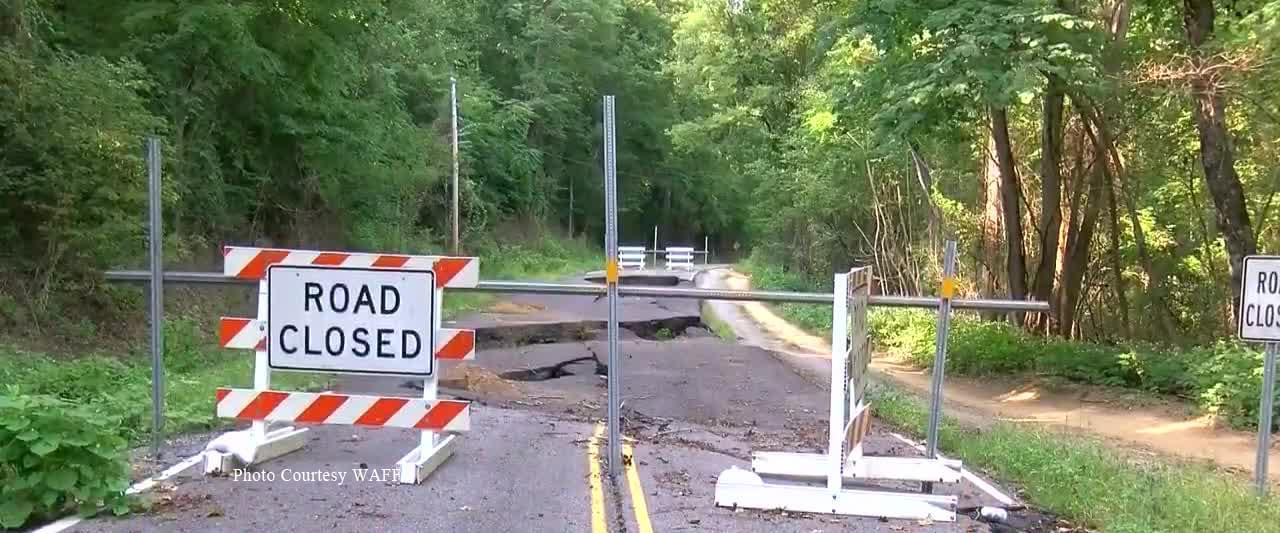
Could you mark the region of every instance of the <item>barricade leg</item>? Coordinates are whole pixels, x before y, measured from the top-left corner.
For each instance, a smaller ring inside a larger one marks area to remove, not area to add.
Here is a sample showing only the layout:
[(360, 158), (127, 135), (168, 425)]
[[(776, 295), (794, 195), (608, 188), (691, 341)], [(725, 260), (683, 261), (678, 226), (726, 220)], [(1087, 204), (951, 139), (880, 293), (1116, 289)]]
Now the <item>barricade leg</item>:
[[(211, 441), (204, 452), (204, 472), (208, 475), (223, 474), (240, 467), (259, 464), (300, 449), (306, 444), (306, 428), (285, 427), (270, 431), (265, 421), (255, 420), (248, 430), (225, 433)], [(260, 345), (255, 349), (254, 372), (254, 390), (266, 390), (270, 388), (270, 369), (265, 345)], [(252, 327), (262, 328), (266, 325), (268, 287), (266, 279), (259, 281), (257, 321)]]
[(721, 473), (717, 480), (715, 492), (715, 504), (722, 507), (764, 509), (771, 510), (778, 509), (796, 512), (821, 513), (891, 518), (943, 521), (955, 521), (957, 501), (956, 496), (946, 496), (872, 490), (838, 489), (807, 485), (766, 483), (757, 473), (732, 467)]
[[(920, 458), (866, 457), (862, 456), (862, 444), (870, 429), (871, 407), (864, 397), (869, 350), (866, 328), (866, 306), (870, 290), (870, 269), (857, 269), (847, 274), (837, 274), (834, 281), (830, 401), (827, 453), (793, 453), (765, 452), (753, 454), (752, 472), (734, 467), (722, 472), (716, 483), (715, 504), (721, 506), (894, 518), (954, 521), (958, 498), (953, 495), (925, 495), (895, 491), (845, 488), (844, 483), (859, 479), (883, 479), (951, 483), (960, 482), (960, 462)], [(762, 475), (775, 479), (767, 483)]]
[[(421, 432), (420, 444), (397, 462), (399, 484), (418, 484), (425, 480), (432, 472), (451, 456), (460, 438), (458, 435), (443, 434), (425, 430)], [(423, 400), (434, 401), (438, 399), (438, 376), (441, 371), (438, 359), (433, 374), (423, 380)], [(443, 291), (438, 289), (435, 300), (434, 325), (438, 333), (441, 329)]]

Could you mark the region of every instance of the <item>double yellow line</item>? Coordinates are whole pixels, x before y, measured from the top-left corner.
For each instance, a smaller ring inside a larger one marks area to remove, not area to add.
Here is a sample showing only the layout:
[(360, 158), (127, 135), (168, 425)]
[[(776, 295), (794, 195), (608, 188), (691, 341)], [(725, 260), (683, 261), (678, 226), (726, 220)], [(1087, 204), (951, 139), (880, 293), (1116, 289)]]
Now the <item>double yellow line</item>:
[[(597, 423), (588, 444), (589, 481), (591, 496), (591, 517), (592, 533), (608, 533), (604, 503), (603, 484), (599, 456), (599, 444), (602, 439), (605, 428), (603, 424)], [(628, 489), (631, 499), (633, 513), (640, 533), (654, 533), (636, 463), (634, 450), (631, 444), (623, 444), (623, 451)]]

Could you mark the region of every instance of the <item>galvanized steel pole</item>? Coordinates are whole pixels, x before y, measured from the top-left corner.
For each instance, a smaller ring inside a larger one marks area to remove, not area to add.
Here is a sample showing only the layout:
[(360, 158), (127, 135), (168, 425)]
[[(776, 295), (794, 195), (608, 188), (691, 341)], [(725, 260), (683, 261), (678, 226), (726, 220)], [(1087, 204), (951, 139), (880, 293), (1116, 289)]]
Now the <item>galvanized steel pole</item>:
[(1257, 490), (1260, 497), (1268, 492), (1268, 469), (1270, 445), (1272, 426), (1273, 408), (1276, 373), (1277, 352), (1280, 345), (1274, 342), (1269, 342), (1265, 344), (1264, 371), (1259, 413), (1258, 443), (1255, 470)]
[(145, 156), (148, 174), (148, 188), (149, 222), (148, 229), (150, 280), (149, 291), (150, 335), (150, 347), (152, 359), (152, 402), (153, 406), (152, 459), (158, 459), (163, 435), (163, 347), (163, 280), (162, 247), (163, 235), (162, 216), (161, 177), (161, 163), (160, 140), (155, 137), (149, 137), (146, 141), (146, 149)]
[[(937, 322), (935, 359), (932, 371), (929, 422), (928, 427), (926, 457), (937, 458), (938, 438), (939, 428), (942, 416), (942, 396), (945, 371), (949, 318), (954, 287), (954, 278), (956, 257), (956, 242), (950, 239), (945, 245), (943, 275), (941, 284)], [(926, 490), (931, 490), (931, 486), (926, 483)]]
[(459, 202), (459, 144), (458, 121), (457, 86), (456, 78), (451, 77), (451, 102), (452, 162), (453, 169), (452, 182), (452, 249), (452, 253), (460, 256), (460, 225)]
[(608, 94), (604, 99), (604, 159), (606, 235), (605, 239), (608, 307), (608, 368), (607, 372), (608, 400), (607, 414), (608, 436), (607, 451), (609, 475), (615, 479), (621, 467), (620, 426), (621, 393), (620, 376), (620, 358), (618, 352), (619, 325), (617, 308), (619, 293), (617, 274), (618, 270), (616, 164), (616, 133), (615, 129), (614, 96)]

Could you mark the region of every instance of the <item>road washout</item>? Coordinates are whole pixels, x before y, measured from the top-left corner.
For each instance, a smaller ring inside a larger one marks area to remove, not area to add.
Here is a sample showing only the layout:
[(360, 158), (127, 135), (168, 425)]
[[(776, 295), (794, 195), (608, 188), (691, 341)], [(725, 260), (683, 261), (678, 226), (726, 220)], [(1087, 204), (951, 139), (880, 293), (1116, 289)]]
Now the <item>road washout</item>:
[[(1188, 459), (1209, 461), (1229, 470), (1251, 471), (1256, 455), (1254, 434), (1214, 427), (1210, 417), (1186, 417), (1187, 408), (1172, 402), (1154, 402), (1150, 405), (1134, 405), (1102, 399), (1088, 391), (1061, 390), (1046, 387), (1034, 380), (1013, 381), (1009, 380), (995, 381), (948, 375), (945, 382), (944, 412), (968, 425), (981, 426), (994, 419), (1059, 429), (1084, 431), (1101, 438), (1110, 445), (1128, 449), (1137, 448)], [(711, 301), (709, 305), (718, 318), (730, 326), (741, 341), (788, 355), (786, 359), (800, 370), (823, 380), (829, 379), (829, 342), (794, 326), (760, 302)], [(871, 365), (873, 376), (888, 381), (921, 397), (927, 397), (930, 386), (930, 371), (911, 366), (884, 353), (875, 353)], [(750, 277), (726, 268), (709, 271), (697, 278), (698, 287), (737, 290), (750, 290)], [(1272, 448), (1271, 462), (1280, 461), (1280, 454)], [(1280, 471), (1271, 471), (1271, 479), (1280, 479)]]

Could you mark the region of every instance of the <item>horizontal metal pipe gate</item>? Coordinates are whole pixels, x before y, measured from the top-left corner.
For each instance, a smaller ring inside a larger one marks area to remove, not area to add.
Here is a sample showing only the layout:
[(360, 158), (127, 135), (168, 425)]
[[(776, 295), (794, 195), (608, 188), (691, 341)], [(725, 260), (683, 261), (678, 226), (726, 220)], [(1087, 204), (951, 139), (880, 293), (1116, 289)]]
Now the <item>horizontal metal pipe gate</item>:
[[(668, 298), (822, 304), (829, 305), (833, 304), (833, 295), (829, 293), (717, 290), (709, 289), (631, 286), (619, 285), (619, 296), (659, 297)], [(606, 286), (602, 284), (573, 284), (490, 280), (481, 282), (474, 288), (460, 288), (456, 290), (494, 293), (602, 296), (606, 294)], [(951, 308), (965, 310), (1015, 312), (1049, 312), (1048, 302), (988, 299), (957, 299), (951, 301)], [(165, 282), (196, 284), (236, 284), (253, 285), (256, 281), (229, 278), (218, 272), (184, 272), (168, 271), (162, 276)], [(939, 308), (940, 299), (935, 297), (872, 295), (868, 303), (873, 306), (894, 307)], [(105, 271), (107, 281), (148, 283), (151, 273), (142, 270)]]

